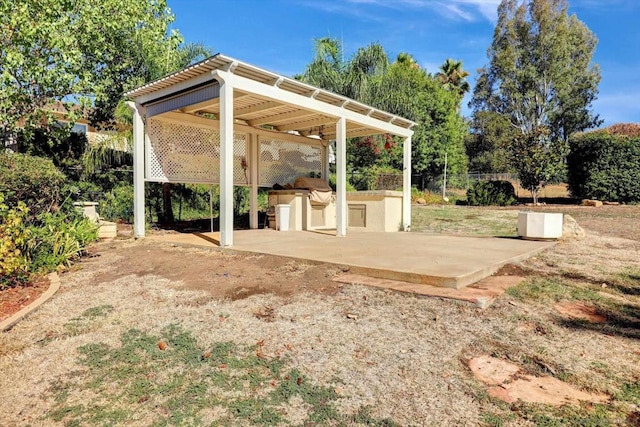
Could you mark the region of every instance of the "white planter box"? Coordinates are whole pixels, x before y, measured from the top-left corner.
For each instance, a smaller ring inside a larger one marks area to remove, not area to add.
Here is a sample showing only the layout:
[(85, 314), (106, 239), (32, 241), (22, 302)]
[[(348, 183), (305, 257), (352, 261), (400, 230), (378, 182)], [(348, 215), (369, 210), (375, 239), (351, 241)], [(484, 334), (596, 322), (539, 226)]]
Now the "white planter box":
[(557, 213), (523, 212), (520, 212), (518, 216), (517, 230), (519, 236), (525, 239), (558, 239), (562, 237), (563, 229), (563, 213)]

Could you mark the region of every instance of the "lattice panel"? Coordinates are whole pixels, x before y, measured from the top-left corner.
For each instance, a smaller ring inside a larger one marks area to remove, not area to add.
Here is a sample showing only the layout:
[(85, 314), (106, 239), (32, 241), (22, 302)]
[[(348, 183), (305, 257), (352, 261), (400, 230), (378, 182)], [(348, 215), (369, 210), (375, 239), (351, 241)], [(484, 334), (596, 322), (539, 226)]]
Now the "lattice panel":
[(282, 185), (288, 183), (292, 184), (297, 176), (321, 176), (322, 168), (322, 151), (320, 147), (313, 146), (304, 144), (273, 139), (265, 139), (261, 138), (259, 149), (260, 153), (259, 170), (259, 184), (263, 186), (271, 186), (277, 183)]
[[(147, 148), (147, 179), (151, 181), (201, 183), (219, 183), (220, 136), (218, 131), (206, 127), (187, 124), (178, 124), (150, 118), (147, 122), (147, 132), (151, 143)], [(246, 134), (234, 134), (234, 184), (248, 184), (242, 167), (246, 156)]]

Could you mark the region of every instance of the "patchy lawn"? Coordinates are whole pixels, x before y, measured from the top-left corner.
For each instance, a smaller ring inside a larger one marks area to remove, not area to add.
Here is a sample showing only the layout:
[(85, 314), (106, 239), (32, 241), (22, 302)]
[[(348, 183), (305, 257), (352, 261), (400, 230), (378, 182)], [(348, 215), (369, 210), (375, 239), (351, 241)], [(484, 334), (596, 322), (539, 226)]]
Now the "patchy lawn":
[(444, 205), (440, 206), (426, 205), (426, 206), (412, 206), (412, 231), (417, 232), (442, 233), (466, 235), (495, 236), (507, 237), (516, 235), (517, 211), (505, 209), (491, 209), (479, 207), (455, 206)]
[[(425, 298), (358, 286), (340, 286), (330, 279), (338, 272), (333, 266), (307, 264), (270, 257), (237, 255), (173, 247), (148, 241), (100, 243), (76, 271), (62, 275), (62, 288), (54, 298), (7, 333), (0, 334), (1, 418), (3, 425), (348, 425), (451, 425), (488, 426), (635, 425), (640, 417), (640, 242), (590, 230), (585, 240), (565, 242), (515, 268), (528, 279), (484, 311), (466, 303)], [(487, 394), (487, 387), (473, 377), (467, 365), (468, 359), (485, 354), (516, 364), (524, 375), (553, 376), (586, 391), (612, 396), (608, 404), (581, 404), (556, 407), (537, 404), (505, 403)], [(562, 314), (553, 306), (578, 302), (606, 318), (605, 322), (591, 322)], [(515, 211), (482, 209), (476, 224)], [(455, 221), (442, 232), (459, 232)]]

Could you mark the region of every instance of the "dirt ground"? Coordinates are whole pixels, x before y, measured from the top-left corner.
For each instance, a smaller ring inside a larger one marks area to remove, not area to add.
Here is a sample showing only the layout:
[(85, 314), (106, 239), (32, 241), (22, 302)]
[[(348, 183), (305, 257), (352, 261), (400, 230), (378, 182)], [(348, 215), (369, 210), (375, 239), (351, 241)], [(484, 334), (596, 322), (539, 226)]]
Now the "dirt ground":
[[(372, 422), (383, 418), (407, 426), (550, 425), (621, 425), (640, 416), (640, 240), (637, 223), (640, 207), (609, 207), (601, 208), (571, 208), (570, 214), (589, 231), (586, 240), (561, 242), (555, 248), (511, 269), (528, 277), (527, 282), (483, 311), (468, 303), (414, 296), (360, 286), (340, 285), (331, 279), (340, 271), (331, 265), (315, 265), (268, 256), (225, 254), (219, 251), (183, 248), (149, 241), (118, 240), (97, 244), (74, 270), (61, 275), (61, 290), (46, 304), (7, 333), (0, 334), (0, 425), (51, 425), (107, 423), (110, 418), (83, 418), (95, 402), (112, 402), (126, 414), (114, 424), (147, 425), (163, 424), (178, 425), (163, 397), (146, 395), (132, 400), (121, 394), (128, 383), (115, 383), (87, 393), (86, 385), (101, 381), (87, 365), (82, 352), (89, 348), (119, 348), (127, 344), (123, 337), (133, 328), (160, 338), (174, 324), (193, 335), (202, 348), (225, 341), (252, 348), (265, 360), (279, 360), (302, 373), (297, 381), (330, 388), (338, 414), (351, 414), (344, 425), (393, 425)], [(605, 394), (611, 400), (605, 405), (574, 405), (559, 408), (503, 402), (492, 397), (467, 367), (470, 359), (487, 354), (517, 365), (523, 374), (559, 378), (584, 391)], [(199, 413), (203, 423), (229, 425), (271, 425), (242, 419), (236, 404), (258, 390), (233, 389), (227, 406)], [(564, 317), (552, 307), (556, 302), (579, 300), (596, 307), (608, 321), (596, 324)], [(291, 398), (277, 407), (285, 425), (311, 425), (309, 404)], [(175, 367), (168, 370), (176, 376), (182, 368)], [(359, 416), (365, 407), (370, 417)]]
[(213, 297), (232, 300), (242, 299), (253, 295), (272, 294), (281, 297), (289, 297), (295, 293), (307, 291), (318, 292), (322, 294), (333, 294), (339, 289), (339, 285), (330, 279), (340, 270), (333, 266), (308, 264), (269, 255), (230, 255), (217, 251), (183, 248), (149, 242), (138, 244), (126, 244), (114, 243), (92, 248), (93, 255), (99, 257), (108, 251), (110, 256), (116, 255), (109, 261), (112, 268), (98, 275), (94, 280), (101, 282), (111, 282), (132, 275), (154, 275), (170, 281), (180, 282), (185, 289), (198, 291), (203, 290)]
[(20, 286), (6, 289), (0, 292), (0, 321), (4, 320), (36, 300), (39, 296), (47, 290), (49, 286), (49, 282), (45, 277), (41, 277), (24, 286)]

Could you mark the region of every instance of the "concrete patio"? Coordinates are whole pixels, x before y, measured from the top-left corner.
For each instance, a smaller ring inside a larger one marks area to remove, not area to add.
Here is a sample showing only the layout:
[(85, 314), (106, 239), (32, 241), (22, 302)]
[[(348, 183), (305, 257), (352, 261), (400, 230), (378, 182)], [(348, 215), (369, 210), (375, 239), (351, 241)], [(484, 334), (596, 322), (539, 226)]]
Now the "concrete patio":
[[(224, 249), (233, 252), (261, 253), (304, 260), (308, 262), (320, 262), (344, 266), (351, 273), (386, 279), (459, 289), (477, 282), (491, 275), (507, 263), (516, 263), (552, 246), (555, 242), (530, 241), (512, 238), (471, 237), (414, 233), (379, 233), (350, 231), (346, 237), (337, 237), (331, 232), (280, 232), (269, 229), (237, 231), (233, 249)], [(149, 239), (185, 246), (219, 248), (219, 233), (172, 233), (161, 235), (149, 235)]]

